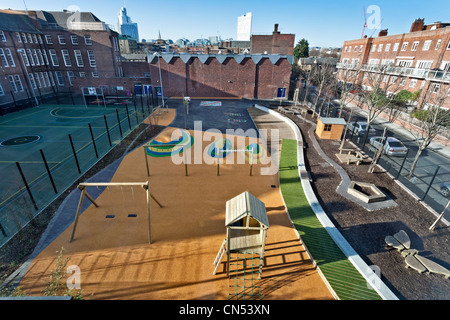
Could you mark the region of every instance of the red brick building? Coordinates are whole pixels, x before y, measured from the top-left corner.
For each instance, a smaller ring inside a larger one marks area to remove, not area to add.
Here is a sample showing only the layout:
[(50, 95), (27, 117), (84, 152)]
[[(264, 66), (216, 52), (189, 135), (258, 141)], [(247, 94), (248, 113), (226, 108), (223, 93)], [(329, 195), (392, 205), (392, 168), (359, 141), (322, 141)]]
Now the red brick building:
[(264, 53), (273, 54), (289, 55), (293, 55), (294, 44), (295, 40), (295, 34), (281, 34), (278, 30), (278, 24), (275, 24), (273, 33), (270, 35), (251, 35), (251, 54), (260, 54)]
[[(406, 89), (411, 92), (421, 91), (420, 101), (428, 94), (435, 95), (439, 92), (448, 92), (450, 81), (450, 25), (438, 22), (426, 26), (423, 19), (416, 19), (411, 27), (410, 32), (396, 35), (388, 35), (388, 30), (381, 30), (376, 38), (368, 37), (360, 39), (345, 41), (342, 51), (341, 59), (338, 68), (341, 80), (345, 70), (351, 69), (359, 73), (359, 81), (364, 88), (365, 83), (364, 78), (368, 78), (366, 73), (378, 72), (381, 65), (389, 65), (384, 82), (389, 83), (399, 80), (398, 91)], [(446, 102), (445, 107), (450, 107), (450, 102)]]
[(288, 89), (293, 57), (284, 55), (247, 55), (241, 54), (237, 55), (227, 54), (185, 54), (169, 53), (159, 56), (149, 55), (148, 60), (153, 86), (159, 86), (159, 62), (160, 64), (164, 96), (179, 97), (187, 96), (194, 97), (233, 97), (253, 99), (272, 99), (277, 97), (279, 90), (284, 88)]
[(46, 97), (69, 91), (75, 92), (81, 92), (74, 84), (77, 79), (116, 78), (123, 78), (123, 70), (117, 33), (111, 30), (92, 13), (63, 11), (59, 12), (0, 10), (0, 68), (2, 75), (0, 79), (0, 107), (5, 110), (24, 101), (33, 104), (37, 101), (43, 101)]

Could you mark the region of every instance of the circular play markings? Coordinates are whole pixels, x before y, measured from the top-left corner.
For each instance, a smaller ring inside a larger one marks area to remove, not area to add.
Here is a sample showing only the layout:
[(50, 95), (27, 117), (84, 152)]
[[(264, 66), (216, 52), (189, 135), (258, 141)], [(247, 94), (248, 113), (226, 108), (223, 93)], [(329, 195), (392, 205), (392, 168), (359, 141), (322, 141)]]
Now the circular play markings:
[(91, 118), (97, 118), (109, 113), (110, 113), (114, 112), (111, 110), (100, 109), (74, 108), (56, 108), (51, 111), (50, 114), (55, 117), (72, 119)]
[(171, 141), (167, 143), (162, 142), (155, 140), (151, 141), (146, 148), (147, 155), (154, 157), (169, 157), (173, 155), (178, 154), (182, 152), (184, 147), (190, 148), (194, 142), (193, 137), (189, 133), (185, 131), (181, 131), (182, 135), (179, 139)]
[(15, 146), (27, 144), (35, 142), (40, 140), (41, 138), (42, 140), (42, 136), (38, 135), (29, 135), (27, 136), (22, 136), (16, 137), (1, 141), (0, 144), (0, 146), (6, 146), (4, 147), (11, 146)]

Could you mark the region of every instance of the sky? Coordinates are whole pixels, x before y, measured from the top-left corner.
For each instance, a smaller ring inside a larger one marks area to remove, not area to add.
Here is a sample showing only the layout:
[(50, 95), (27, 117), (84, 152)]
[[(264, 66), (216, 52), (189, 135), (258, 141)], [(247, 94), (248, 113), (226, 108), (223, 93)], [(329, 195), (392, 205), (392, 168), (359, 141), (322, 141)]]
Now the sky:
[(138, 24), (140, 39), (157, 39), (159, 30), (163, 39), (177, 40), (184, 37), (190, 40), (212, 36), (219, 36), (223, 39), (237, 38), (237, 17), (252, 11), (252, 34), (271, 34), (275, 24), (279, 24), (279, 32), (296, 35), (296, 43), (303, 38), (308, 39), (310, 46), (329, 47), (342, 47), (344, 41), (361, 38), (366, 20), (368, 25), (364, 34), (377, 36), (379, 29), (389, 29), (389, 35), (409, 32), (412, 22), (418, 18), (425, 18), (425, 24), (438, 21), (450, 22), (450, 0), (371, 0), (323, 0), (319, 1), (291, 0), (278, 1), (270, 0), (228, 0), (224, 1), (210, 0), (125, 0), (0, 0), (0, 9), (38, 10), (57, 11), (65, 9), (75, 9), (92, 12), (101, 20), (117, 28), (117, 15), (124, 3), (132, 20)]

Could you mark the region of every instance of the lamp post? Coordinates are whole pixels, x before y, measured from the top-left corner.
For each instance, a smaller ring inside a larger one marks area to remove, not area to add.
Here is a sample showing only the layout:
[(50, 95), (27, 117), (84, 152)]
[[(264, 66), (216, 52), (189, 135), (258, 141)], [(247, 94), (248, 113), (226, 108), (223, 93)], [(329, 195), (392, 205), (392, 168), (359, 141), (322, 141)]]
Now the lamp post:
[(165, 106), (164, 99), (163, 88), (161, 72), (160, 59), (160, 54), (157, 52), (155, 52), (154, 55), (156, 55), (158, 58), (159, 73), (160, 83), (161, 93), (162, 99), (162, 103), (163, 109)]

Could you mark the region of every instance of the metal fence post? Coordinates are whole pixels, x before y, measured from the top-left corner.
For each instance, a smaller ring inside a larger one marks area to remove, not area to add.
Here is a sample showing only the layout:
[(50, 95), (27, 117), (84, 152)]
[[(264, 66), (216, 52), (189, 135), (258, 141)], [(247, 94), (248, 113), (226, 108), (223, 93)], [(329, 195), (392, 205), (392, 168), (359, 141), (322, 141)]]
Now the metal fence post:
[(46, 168), (48, 175), (54, 190), (55, 194), (59, 193), (58, 192), (50, 170), (44, 154), (42, 149), (40, 149), (40, 152)]
[(111, 139), (109, 131), (108, 123), (107, 122), (106, 115), (104, 115), (105, 126), (106, 128), (108, 138), (110, 146), (111, 148), (112, 146)]
[(24, 175), (20, 165), (19, 162), (16, 162), (16, 165), (18, 169), (23, 181), (27, 191), (35, 209), (38, 210), (37, 204), (36, 203), (34, 199), (28, 184), (26, 179)]
[(95, 140), (92, 129), (90, 122), (88, 125), (89, 127), (91, 137), (93, 145), (95, 152), (97, 158), (99, 158), (97, 149), (96, 145)]
[(129, 126), (130, 131), (131, 129), (131, 124), (130, 120), (129, 115), (128, 105), (126, 103), (126, 108), (127, 118)]
[(406, 161), (408, 155), (410, 150), (408, 149), (406, 154), (402, 162), (401, 166), (395, 179), (397, 179), (397, 181), (399, 177)]
[(76, 162), (77, 168), (79, 173), (81, 174), (81, 171), (78, 160), (76, 153), (71, 135), (72, 134), (68, 134), (71, 145), (74, 157)]
[(116, 112), (118, 124), (121, 137), (122, 139), (123, 137), (122, 130), (121, 126), (120, 119), (118, 111), (118, 109), (116, 109)]
[(423, 197), (422, 196), (422, 201), (424, 201), (429, 191), (440, 168), (440, 166), (438, 166), (429, 185), (428, 186), (426, 191)]

